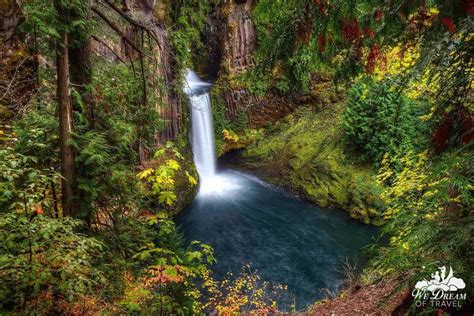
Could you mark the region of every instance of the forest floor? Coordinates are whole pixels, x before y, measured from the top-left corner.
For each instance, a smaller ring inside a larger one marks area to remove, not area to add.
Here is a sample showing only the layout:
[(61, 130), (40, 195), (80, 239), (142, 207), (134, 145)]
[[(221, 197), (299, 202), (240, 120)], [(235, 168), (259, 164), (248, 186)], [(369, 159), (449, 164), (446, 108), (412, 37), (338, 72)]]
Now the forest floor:
[(364, 286), (358, 286), (346, 291), (342, 292), (338, 297), (326, 300), (320, 301), (309, 310), (308, 315), (394, 315), (398, 315), (397, 311), (407, 298), (410, 292), (408, 288), (403, 288), (396, 291), (399, 281), (397, 280), (391, 280), (389, 281), (384, 281)]

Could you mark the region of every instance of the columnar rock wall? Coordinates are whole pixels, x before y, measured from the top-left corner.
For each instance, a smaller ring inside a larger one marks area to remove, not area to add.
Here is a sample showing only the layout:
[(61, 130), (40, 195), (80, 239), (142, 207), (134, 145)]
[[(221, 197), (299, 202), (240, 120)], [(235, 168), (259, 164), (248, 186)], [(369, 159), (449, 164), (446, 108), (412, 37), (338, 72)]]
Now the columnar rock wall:
[[(142, 22), (146, 27), (152, 31), (153, 39), (149, 42), (153, 45), (154, 57), (156, 61), (155, 72), (152, 80), (156, 80), (153, 84), (160, 97), (156, 106), (165, 125), (163, 130), (157, 132), (155, 138), (157, 144), (161, 144), (176, 137), (182, 131), (183, 125), (183, 121), (182, 102), (175, 90), (174, 91), (176, 75), (173, 70), (174, 60), (172, 55), (168, 31), (165, 22), (159, 19), (156, 14), (157, 6), (162, 5), (161, 1), (151, 0), (128, 0), (127, 3), (129, 14), (134, 15), (136, 19)], [(127, 35), (134, 41), (141, 40), (140, 30), (135, 27), (131, 26)], [(127, 44), (123, 44), (125, 55), (132, 55), (133, 51), (127, 48)]]
[[(290, 98), (279, 96), (271, 90), (266, 96), (256, 96), (251, 94), (244, 88), (233, 82), (237, 76), (254, 66), (252, 55), (257, 47), (257, 35), (251, 14), (254, 4), (254, 0), (224, 0), (219, 8), (210, 15), (208, 31), (215, 31), (207, 36), (210, 40), (219, 36), (221, 40), (217, 42), (220, 51), (209, 55), (208, 64), (219, 63), (218, 80), (216, 84), (220, 85), (221, 96), (226, 106), (226, 117), (231, 120), (235, 119), (238, 112), (243, 111), (247, 112), (250, 128), (258, 128), (274, 122), (292, 111), (296, 107)], [(215, 42), (208, 41), (207, 46), (215, 45)]]

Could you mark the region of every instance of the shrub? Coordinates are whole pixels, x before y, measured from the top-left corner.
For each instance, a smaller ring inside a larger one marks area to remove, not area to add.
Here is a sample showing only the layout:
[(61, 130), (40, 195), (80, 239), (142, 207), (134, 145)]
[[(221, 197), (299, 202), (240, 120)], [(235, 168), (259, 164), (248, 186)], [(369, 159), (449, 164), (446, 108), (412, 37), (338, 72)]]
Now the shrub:
[(343, 114), (344, 139), (348, 146), (358, 154), (362, 160), (372, 162), (378, 165), (386, 152), (391, 156), (404, 152), (418, 143), (416, 139), (419, 135), (421, 123), (417, 116), (417, 111), (423, 108), (422, 104), (409, 99), (404, 95), (392, 89), (389, 80), (377, 81), (370, 77), (365, 77), (354, 84), (349, 94), (347, 106)]
[[(452, 266), (458, 277), (464, 278), (468, 284), (472, 278), (472, 264), (469, 254), (472, 249), (472, 231), (473, 227), (472, 214), (473, 197), (472, 192), (474, 156), (471, 149), (467, 146), (433, 158), (428, 156), (427, 151), (417, 154), (410, 152), (404, 156), (391, 158), (397, 160), (402, 167), (395, 177), (392, 185), (383, 192), (382, 197), (387, 204), (385, 216), (388, 221), (381, 232), (388, 237), (388, 243), (376, 248), (378, 255), (371, 260), (371, 267), (383, 275), (396, 274), (402, 271), (411, 271), (412, 282), (419, 281), (423, 276), (429, 278), (431, 272), (440, 266)], [(394, 173), (390, 166), (388, 159), (384, 159), (378, 178), (378, 182), (386, 184), (387, 180), (392, 178)]]
[(0, 304), (2, 310), (18, 309), (21, 305), (24, 312), (36, 314), (43, 314), (67, 312), (76, 304), (83, 301), (86, 296), (92, 294), (94, 289), (102, 279), (101, 274), (94, 266), (94, 260), (100, 252), (103, 245), (96, 240), (74, 232), (81, 222), (70, 218), (56, 219), (42, 215), (41, 209), (37, 209), (34, 213), (9, 213), (0, 216), (0, 231), (2, 231), (2, 242), (0, 248)]

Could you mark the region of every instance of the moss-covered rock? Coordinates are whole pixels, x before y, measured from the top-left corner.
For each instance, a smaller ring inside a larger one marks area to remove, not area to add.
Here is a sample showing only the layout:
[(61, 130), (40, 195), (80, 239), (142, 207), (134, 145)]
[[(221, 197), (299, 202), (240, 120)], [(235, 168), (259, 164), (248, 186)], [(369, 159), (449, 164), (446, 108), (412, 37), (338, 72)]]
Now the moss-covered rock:
[(379, 197), (379, 190), (373, 178), (373, 172), (370, 166), (360, 165), (347, 156), (342, 140), (341, 115), (344, 103), (335, 93), (325, 87), (321, 87), (320, 92), (313, 92), (310, 98), (312, 104), (303, 106), (298, 110), (267, 129), (265, 137), (247, 147), (243, 152), (240, 160), (245, 168), (256, 170), (268, 181), (290, 190), (299, 196), (323, 207), (331, 207), (344, 209), (348, 211), (352, 217), (368, 224), (382, 224), (383, 204)]

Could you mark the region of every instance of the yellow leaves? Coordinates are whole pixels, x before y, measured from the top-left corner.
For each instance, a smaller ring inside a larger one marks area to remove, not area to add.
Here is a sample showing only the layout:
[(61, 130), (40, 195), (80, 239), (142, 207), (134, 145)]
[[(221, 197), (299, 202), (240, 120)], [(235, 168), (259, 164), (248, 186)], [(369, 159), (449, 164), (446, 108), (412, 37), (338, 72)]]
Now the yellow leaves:
[(147, 178), (152, 174), (154, 170), (151, 168), (149, 168), (141, 172), (137, 175), (140, 180), (146, 179)]
[(175, 183), (175, 181), (172, 177), (168, 176), (165, 174), (160, 174), (154, 178), (155, 180), (155, 184), (159, 186), (160, 187), (174, 187)]
[(159, 194), (159, 202), (161, 203), (165, 203), (169, 206), (172, 206), (177, 199), (177, 196), (171, 191), (161, 191)]
[(174, 159), (170, 159), (166, 161), (166, 165), (173, 170), (175, 170), (176, 171), (181, 169), (181, 167), (179, 163), (175, 160)]
[(239, 140), (239, 136), (234, 132), (230, 130), (224, 129), (223, 130), (223, 136), (225, 141), (234, 142), (238, 142)]
[(406, 242), (402, 244), (402, 248), (404, 251), (408, 251), (410, 248), (409, 244)]
[(427, 191), (423, 194), (423, 198), (429, 198), (433, 197), (436, 193), (435, 191)]
[[(397, 174), (392, 186), (388, 188), (381, 196), (389, 201), (388, 202), (401, 198), (405, 198), (412, 195), (416, 195), (420, 192), (423, 192), (428, 185), (426, 181), (427, 176), (426, 171), (426, 162), (428, 158), (428, 153), (426, 151), (416, 155), (410, 153), (399, 159), (403, 167), (402, 171)], [(393, 172), (390, 167), (390, 162), (386, 156), (384, 156), (379, 174), (377, 177), (377, 181), (381, 183), (385, 182), (388, 178), (392, 176)]]
[(159, 203), (163, 203), (171, 207), (177, 199), (177, 195), (173, 192), (175, 187), (175, 172), (181, 169), (180, 164), (176, 160), (172, 159), (165, 160), (165, 164), (161, 165), (155, 169), (149, 168), (141, 172), (137, 175), (140, 180), (145, 180), (151, 184), (151, 189), (153, 194), (157, 196)]
[[(383, 63), (376, 68), (374, 74), (379, 82), (388, 76), (396, 76), (401, 75), (411, 68), (414, 67), (420, 57), (420, 49), (419, 45), (408, 47), (401, 45), (400, 45), (387, 49), (384, 53), (386, 63)], [(428, 70), (424, 75), (408, 86), (405, 90), (406, 95), (411, 99), (416, 99), (422, 96), (429, 95), (429, 91), (436, 90), (436, 87), (439, 83), (431, 77)]]
[(428, 213), (430, 214), (426, 214), (424, 217), (424, 219), (429, 220), (433, 220), (434, 218), (434, 214)]
[(275, 313), (278, 311), (276, 301), (268, 299), (279, 294), (274, 291), (282, 291), (286, 288), (282, 286), (275, 286), (272, 290), (268, 282), (261, 282), (259, 275), (252, 271), (247, 265), (237, 277), (229, 273), (223, 281), (217, 283), (207, 272), (204, 276), (204, 286), (210, 295), (205, 305), (207, 309), (216, 311), (220, 315), (238, 314), (245, 310), (251, 310), (256, 314), (264, 314)]
[(427, 122), (431, 120), (433, 116), (433, 113), (428, 113), (430, 114), (420, 116), (419, 119), (424, 122)]
[(197, 182), (196, 178), (191, 175), (188, 171), (186, 171), (186, 175), (190, 184), (193, 186), (197, 185), (198, 182)]

